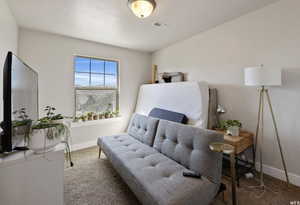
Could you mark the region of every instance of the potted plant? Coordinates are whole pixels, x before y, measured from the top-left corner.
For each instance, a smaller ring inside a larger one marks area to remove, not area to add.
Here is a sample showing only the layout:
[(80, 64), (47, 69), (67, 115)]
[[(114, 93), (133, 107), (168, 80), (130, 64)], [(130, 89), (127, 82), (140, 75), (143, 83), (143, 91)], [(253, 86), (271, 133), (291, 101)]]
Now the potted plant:
[(113, 117), (112, 112), (112, 105), (113, 104), (109, 103), (106, 110), (105, 114), (105, 118), (109, 118)]
[(64, 123), (64, 117), (60, 114), (55, 114), (56, 108), (51, 106), (46, 106), (44, 109), (45, 113), (46, 111), (46, 115), (43, 119), (42, 117), (41, 120), (50, 120), (54, 123)]
[(242, 123), (240, 121), (236, 120), (223, 120), (225, 121), (221, 121), (220, 126), (223, 129), (227, 131), (225, 132), (229, 135), (234, 136), (239, 136), (240, 128), (242, 127)]
[(99, 118), (99, 116), (96, 112), (93, 116), (93, 120), (98, 120)]
[(17, 140), (14, 141), (24, 141), (26, 142), (29, 137), (30, 130), (32, 122), (32, 120), (28, 118), (28, 116), (26, 113), (26, 108), (22, 108), (18, 110), (15, 110), (13, 113), (14, 117), (15, 115), (15, 120), (12, 121), (12, 125), (13, 129), (12, 128), (13, 135)]
[(87, 115), (84, 114), (80, 116), (80, 118), (83, 122), (87, 121)]
[(40, 119), (34, 124), (32, 125), (29, 137), (29, 148), (33, 150), (36, 154), (43, 153), (53, 150), (55, 146), (61, 142), (62, 137), (65, 133), (69, 131), (69, 129), (65, 124), (58, 120), (63, 120), (62, 116), (61, 114), (57, 115), (55, 115), (54, 110), (55, 112), (55, 107), (53, 110), (53, 107), (48, 106), (43, 110), (46, 111), (46, 116)]
[(104, 114), (104, 115), (107, 120), (110, 116), (110, 111), (106, 111)]
[(87, 119), (90, 120), (88, 121), (93, 120), (93, 112), (89, 112), (88, 114), (87, 112)]
[(104, 113), (99, 113), (99, 119), (104, 119), (105, 118)]

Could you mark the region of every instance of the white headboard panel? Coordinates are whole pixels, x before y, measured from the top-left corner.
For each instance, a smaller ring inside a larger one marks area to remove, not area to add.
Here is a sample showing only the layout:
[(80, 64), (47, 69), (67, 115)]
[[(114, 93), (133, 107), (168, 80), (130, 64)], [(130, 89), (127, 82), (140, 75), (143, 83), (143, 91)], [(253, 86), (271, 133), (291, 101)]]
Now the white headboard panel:
[(145, 115), (148, 115), (152, 109), (156, 107), (159, 108), (181, 113), (185, 114), (189, 120), (188, 124), (194, 125), (201, 128), (207, 128), (208, 115), (209, 97), (209, 90), (207, 82), (180, 82), (178, 83), (147, 84), (141, 86), (140, 89), (137, 103), (136, 112), (137, 113)]

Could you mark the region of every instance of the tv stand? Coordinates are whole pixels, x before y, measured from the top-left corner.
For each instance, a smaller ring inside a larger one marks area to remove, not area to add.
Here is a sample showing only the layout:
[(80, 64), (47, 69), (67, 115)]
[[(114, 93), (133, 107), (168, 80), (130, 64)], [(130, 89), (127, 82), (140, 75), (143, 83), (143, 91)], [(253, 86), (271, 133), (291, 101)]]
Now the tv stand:
[(23, 151), (19, 151), (6, 155), (0, 156), (0, 197), (1, 201), (0, 204), (29, 205), (41, 204), (46, 205), (64, 205), (63, 196), (64, 192), (63, 188), (64, 182), (64, 144), (56, 146), (55, 150), (42, 154), (34, 154), (32, 150)]

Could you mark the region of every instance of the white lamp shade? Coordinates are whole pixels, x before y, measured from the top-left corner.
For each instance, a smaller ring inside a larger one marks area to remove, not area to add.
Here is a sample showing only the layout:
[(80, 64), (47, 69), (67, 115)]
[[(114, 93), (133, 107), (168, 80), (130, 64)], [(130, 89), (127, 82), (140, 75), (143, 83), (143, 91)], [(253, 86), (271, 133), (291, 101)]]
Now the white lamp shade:
[(244, 69), (244, 75), (245, 85), (248, 86), (278, 86), (282, 85), (282, 80), (281, 69), (269, 69), (262, 67), (259, 66), (255, 67), (249, 67)]

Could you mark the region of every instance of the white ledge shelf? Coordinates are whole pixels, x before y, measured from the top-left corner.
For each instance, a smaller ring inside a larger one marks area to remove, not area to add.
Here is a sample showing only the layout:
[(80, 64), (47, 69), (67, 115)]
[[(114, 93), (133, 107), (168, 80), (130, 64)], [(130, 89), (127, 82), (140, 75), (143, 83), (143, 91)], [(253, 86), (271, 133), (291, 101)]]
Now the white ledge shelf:
[(118, 122), (122, 120), (122, 117), (113, 117), (115, 118), (110, 118), (97, 120), (93, 120), (82, 122), (72, 122), (71, 124), (71, 128), (75, 128), (80, 127), (89, 126), (105, 124), (107, 123)]

